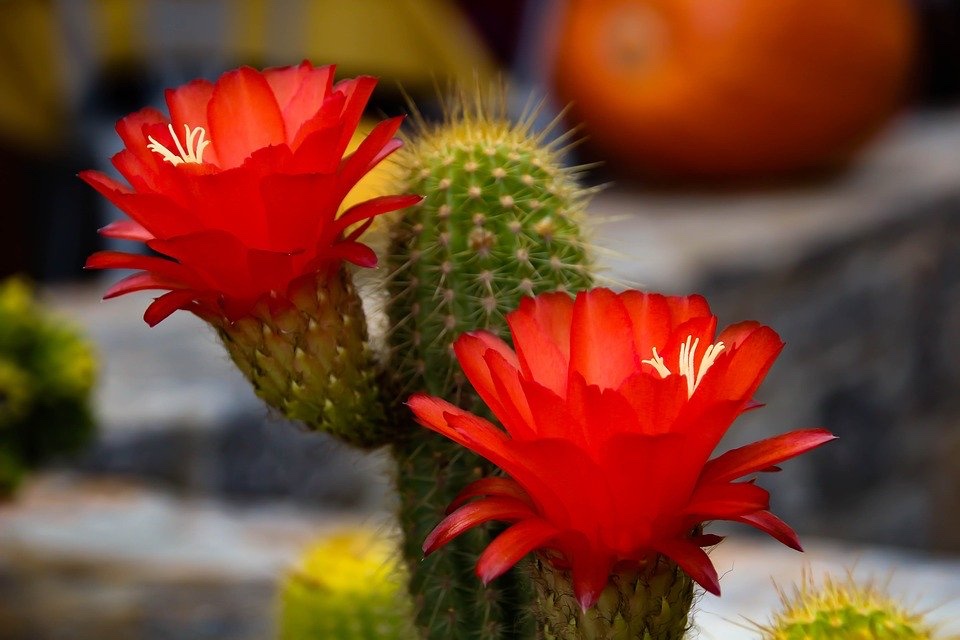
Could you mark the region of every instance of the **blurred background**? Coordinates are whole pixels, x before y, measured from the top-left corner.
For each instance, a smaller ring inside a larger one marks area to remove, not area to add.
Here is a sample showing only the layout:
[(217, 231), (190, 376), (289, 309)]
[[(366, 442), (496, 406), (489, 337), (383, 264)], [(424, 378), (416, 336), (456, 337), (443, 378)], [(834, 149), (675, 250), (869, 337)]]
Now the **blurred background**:
[[(774, 495), (773, 509), (810, 540), (813, 563), (895, 572), (895, 583), (960, 620), (960, 458), (960, 2), (950, 0), (513, 0), (2, 0), (0, 12), (0, 276), (25, 276), (35, 283), (41, 302), (97, 352), (99, 373), (90, 410), (18, 423), (29, 433), (97, 431), (95, 437), (42, 439), (22, 466), (0, 457), (0, 475), (26, 479), (0, 503), (0, 640), (63, 638), (266, 638), (273, 634), (277, 580), (311, 540), (344, 525), (390, 528), (389, 464), (377, 455), (362, 456), (268, 414), (201, 321), (181, 312), (152, 330), (139, 319), (149, 297), (133, 295), (101, 304), (102, 275), (82, 272), (84, 258), (103, 245), (94, 231), (118, 215), (75, 177), (82, 168), (109, 170), (109, 157), (121, 147), (112, 127), (118, 118), (147, 105), (162, 107), (162, 89), (235, 67), (336, 62), (339, 77), (369, 74), (381, 77), (369, 116), (401, 114), (408, 93), (428, 117), (437, 114), (437, 85), (507, 80), (518, 115), (531, 94), (546, 101), (544, 125), (566, 104), (565, 126), (577, 126), (584, 141), (570, 152), (570, 163), (590, 163), (587, 182), (607, 185), (589, 208), (600, 263), (612, 285), (707, 295), (724, 325), (750, 317), (775, 327), (788, 345), (757, 398), (768, 405), (731, 430), (730, 446), (795, 428), (824, 425), (842, 438), (764, 481)], [(738, 638), (745, 631), (722, 621), (744, 613), (760, 619), (776, 599), (768, 575), (795, 575), (803, 559), (771, 548), (737, 529), (739, 568), (724, 579), (725, 599), (705, 599), (704, 637)], [(17, 377), (0, 353), (0, 421), (13, 412)], [(26, 285), (17, 284), (8, 307), (10, 318), (26, 318)], [(734, 555), (720, 546), (721, 571), (734, 567)], [(90, 358), (73, 351), (70, 363)]]

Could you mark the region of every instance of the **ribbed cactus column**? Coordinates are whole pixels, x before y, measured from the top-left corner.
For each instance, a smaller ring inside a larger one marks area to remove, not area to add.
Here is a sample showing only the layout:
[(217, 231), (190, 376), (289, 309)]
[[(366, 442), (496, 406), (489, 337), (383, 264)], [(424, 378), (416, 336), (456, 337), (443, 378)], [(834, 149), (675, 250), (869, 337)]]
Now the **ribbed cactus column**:
[[(444, 123), (432, 126), (420, 122), (418, 134), (408, 142), (398, 159), (406, 190), (427, 195), (421, 205), (404, 211), (392, 226), (388, 264), (390, 335), (389, 385), (398, 401), (421, 389), (475, 412), (484, 411), (464, 379), (452, 352), (453, 338), (465, 331), (484, 328), (508, 338), (504, 315), (515, 308), (522, 296), (553, 290), (575, 291), (592, 286), (590, 262), (582, 231), (583, 211), (588, 193), (577, 185), (575, 170), (562, 167), (555, 149), (530, 132), (529, 122), (511, 125), (496, 106), (463, 99), (448, 110)], [(531, 593), (528, 583), (513, 573), (484, 588), (472, 568), (491, 536), (479, 528), (423, 560), (421, 545), (429, 531), (442, 519), (446, 506), (467, 483), (493, 471), (483, 460), (431, 432), (411, 426), (407, 411), (400, 407), (392, 413), (407, 421), (393, 450), (397, 461), (404, 551), (411, 573), (411, 590), (417, 601), (417, 623), (424, 637), (437, 640), (519, 638), (532, 636)]]
[(689, 627), (688, 617), (693, 597), (693, 582), (676, 564), (661, 556), (655, 556), (640, 567), (614, 574), (596, 604), (586, 611), (582, 610), (575, 596), (569, 573), (554, 567), (550, 562), (538, 558), (534, 563), (533, 574), (536, 587), (536, 608), (541, 640), (681, 640)]

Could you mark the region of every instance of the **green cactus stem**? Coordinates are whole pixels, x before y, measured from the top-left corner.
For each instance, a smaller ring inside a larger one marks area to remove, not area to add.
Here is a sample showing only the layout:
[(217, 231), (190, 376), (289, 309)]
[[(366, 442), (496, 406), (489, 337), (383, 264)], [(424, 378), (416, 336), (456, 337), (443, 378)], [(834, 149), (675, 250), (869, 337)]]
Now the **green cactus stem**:
[(300, 564), (283, 581), (280, 599), (280, 640), (410, 640), (414, 633), (411, 624), (410, 604), (402, 585), (403, 580), (393, 545), (369, 531), (357, 530), (336, 534), (309, 549)]
[(345, 268), (338, 266), (334, 271), (313, 276), (292, 285), (288, 300), (272, 305), (267, 301), (261, 302), (252, 314), (232, 322), (224, 318), (205, 317), (217, 330), (232, 359), (253, 385), (258, 396), (289, 418), (301, 421), (310, 428), (330, 433), (353, 445), (368, 448), (382, 445), (384, 436), (384, 416), (375, 379), (376, 369), (372, 351), (368, 344), (366, 323), (360, 299)]
[(387, 373), (388, 399), (399, 440), (392, 449), (397, 462), (404, 555), (411, 572), (411, 591), (416, 598), (417, 624), (426, 639), (486, 640), (531, 637), (531, 586), (513, 571), (485, 589), (473, 571), (474, 563), (490, 540), (490, 531), (478, 528), (423, 560), (421, 545), (428, 532), (443, 518), (445, 508), (467, 483), (493, 471), (489, 464), (447, 440), (413, 425), (407, 409), (397, 404), (419, 389), (481, 414), (484, 408), (466, 383), (452, 351), (452, 342), (462, 332), (484, 328), (508, 339), (504, 315), (515, 308), (522, 296), (557, 290), (574, 292), (593, 285), (589, 250), (584, 238), (584, 208), (591, 192), (578, 186), (576, 169), (562, 166), (558, 145), (531, 131), (532, 116), (515, 125), (506, 119), (502, 99), (469, 98), (463, 93), (447, 107), (444, 121), (433, 126), (415, 117), (416, 132), (397, 156), (403, 190), (426, 195), (422, 204), (404, 211), (393, 221), (387, 257), (390, 331)]
[(688, 616), (693, 597), (693, 581), (669, 559), (656, 555), (642, 566), (614, 574), (596, 604), (586, 611), (582, 610), (575, 596), (569, 572), (558, 569), (547, 560), (538, 557), (534, 562), (532, 570), (536, 587), (536, 609), (541, 640), (681, 640), (689, 627)]

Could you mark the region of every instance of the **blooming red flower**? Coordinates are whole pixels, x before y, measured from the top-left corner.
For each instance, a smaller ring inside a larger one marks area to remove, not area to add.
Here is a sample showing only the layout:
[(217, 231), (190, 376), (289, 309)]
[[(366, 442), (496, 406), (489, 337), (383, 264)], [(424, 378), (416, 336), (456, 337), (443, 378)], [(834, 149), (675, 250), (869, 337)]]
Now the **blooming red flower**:
[(379, 123), (351, 156), (343, 157), (376, 81), (368, 76), (333, 83), (334, 66), (314, 67), (307, 61), (298, 66), (257, 71), (247, 67), (227, 72), (214, 83), (199, 79), (165, 93), (170, 119), (156, 109), (147, 108), (121, 119), (116, 127), (126, 147), (113, 157), (113, 164), (130, 185), (123, 185), (96, 171), (84, 171), (79, 176), (131, 217), (100, 230), (105, 236), (142, 242), (166, 258), (102, 250), (87, 261), (89, 268), (124, 268), (140, 270), (108, 290), (107, 298), (143, 289), (168, 290), (145, 311), (145, 320), (153, 326), (177, 309), (189, 309), (203, 315), (236, 320), (262, 299), (283, 299), (294, 281), (347, 262), (372, 267), (377, 261), (371, 249), (356, 240), (376, 215), (414, 204), (419, 198), (408, 195), (383, 196), (356, 205), (337, 217), (339, 204), (359, 179), (402, 143), (394, 137), (402, 120), (395, 118)]
[(407, 401), (422, 424), (497, 464), (509, 477), (489, 477), (470, 484), (456, 499), (449, 514), (426, 539), (423, 550), (428, 554), (463, 532), (490, 520), (513, 522), (480, 556), (476, 572), (486, 582), (502, 574), (529, 552), (541, 549), (557, 568), (570, 569), (577, 599), (585, 609), (595, 603), (615, 566), (641, 562), (658, 553), (670, 558), (707, 590), (719, 594), (718, 575), (702, 547), (717, 543), (718, 537), (697, 533), (704, 521), (727, 520), (747, 523), (800, 550), (795, 532), (768, 511), (769, 493), (743, 477), (764, 470), (835, 438), (823, 428), (795, 431), (709, 457), (735, 418), (754, 405), (751, 398), (784, 344), (773, 330), (752, 321), (734, 325), (715, 337), (717, 321), (702, 296), (673, 297), (630, 291), (620, 294), (599, 288), (572, 298), (560, 292), (526, 300), (507, 318), (517, 352), (488, 332), (465, 333), (455, 344), (458, 360), (475, 389), (501, 422), (505, 431), (440, 399), (417, 393)]

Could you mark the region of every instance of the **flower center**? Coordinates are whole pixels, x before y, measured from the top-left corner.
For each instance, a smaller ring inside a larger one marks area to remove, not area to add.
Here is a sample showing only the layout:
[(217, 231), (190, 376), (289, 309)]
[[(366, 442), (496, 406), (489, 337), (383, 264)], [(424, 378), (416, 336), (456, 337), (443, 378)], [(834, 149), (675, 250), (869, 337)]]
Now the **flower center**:
[(161, 155), (164, 160), (176, 166), (182, 163), (189, 163), (202, 164), (203, 151), (211, 142), (205, 139), (206, 131), (201, 127), (191, 129), (188, 125), (184, 124), (185, 136), (185, 148), (177, 137), (172, 124), (168, 124), (168, 129), (179, 153), (174, 153), (151, 136), (148, 136), (149, 143), (146, 148)]
[[(678, 367), (678, 374), (686, 378), (689, 398), (691, 396), (702, 380), (707, 371), (712, 367), (720, 353), (724, 350), (725, 346), (723, 342), (718, 342), (707, 347), (700, 363), (699, 369), (696, 368), (695, 354), (699, 344), (699, 338), (695, 339), (690, 334), (684, 343), (680, 344)], [(657, 352), (657, 347), (652, 347), (653, 358), (641, 361), (650, 365), (660, 374), (661, 378), (667, 378), (673, 373), (666, 365), (663, 359)]]

